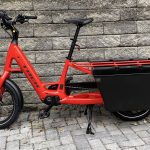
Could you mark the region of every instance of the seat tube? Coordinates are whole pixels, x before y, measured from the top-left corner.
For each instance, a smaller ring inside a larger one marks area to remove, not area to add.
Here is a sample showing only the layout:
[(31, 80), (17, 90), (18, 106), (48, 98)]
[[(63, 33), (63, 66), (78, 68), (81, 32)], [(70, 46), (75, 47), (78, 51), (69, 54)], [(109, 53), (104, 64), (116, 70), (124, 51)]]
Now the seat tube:
[(72, 56), (76, 43), (80, 29), (81, 26), (78, 25), (73, 39), (71, 45), (69, 53), (67, 59), (71, 60)]

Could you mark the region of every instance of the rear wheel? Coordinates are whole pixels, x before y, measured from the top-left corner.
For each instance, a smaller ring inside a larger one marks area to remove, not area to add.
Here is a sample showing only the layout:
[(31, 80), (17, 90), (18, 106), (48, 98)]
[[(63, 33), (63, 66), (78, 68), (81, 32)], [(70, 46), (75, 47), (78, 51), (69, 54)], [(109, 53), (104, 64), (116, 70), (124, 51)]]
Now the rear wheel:
[(148, 109), (146, 110), (132, 111), (125, 111), (113, 112), (114, 115), (119, 118), (123, 120), (130, 121), (136, 121), (141, 120), (148, 116), (150, 112), (150, 110)]
[(5, 82), (4, 86), (3, 87), (4, 92), (3, 93), (1, 97), (0, 98), (0, 129), (3, 129), (9, 127), (12, 123), (16, 121), (19, 115), (21, 108), (21, 104), (20, 106), (18, 95), (15, 90), (11, 84), (8, 83), (10, 82)]

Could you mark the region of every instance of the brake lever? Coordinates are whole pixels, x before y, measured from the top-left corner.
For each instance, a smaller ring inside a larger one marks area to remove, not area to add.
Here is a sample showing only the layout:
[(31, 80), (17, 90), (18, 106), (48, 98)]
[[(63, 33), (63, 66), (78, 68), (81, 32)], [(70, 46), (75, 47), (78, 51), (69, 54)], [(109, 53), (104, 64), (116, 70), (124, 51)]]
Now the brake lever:
[(80, 51), (80, 46), (77, 44), (74, 45), (77, 47), (78, 51)]

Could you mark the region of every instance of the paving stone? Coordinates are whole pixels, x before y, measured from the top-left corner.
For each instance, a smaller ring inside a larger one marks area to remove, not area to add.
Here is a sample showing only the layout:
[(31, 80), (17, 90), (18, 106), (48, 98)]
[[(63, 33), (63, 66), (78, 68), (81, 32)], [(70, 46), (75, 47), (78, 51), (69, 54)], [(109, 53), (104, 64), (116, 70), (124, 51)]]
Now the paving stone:
[(55, 129), (51, 129), (53, 128), (49, 129), (45, 129), (47, 130), (45, 131), (47, 140), (54, 140), (58, 139), (58, 131)]
[(107, 144), (106, 147), (107, 149), (112, 150), (121, 150), (121, 148), (115, 143), (110, 143), (112, 144)]
[(122, 149), (125, 150), (136, 150), (136, 148), (124, 148), (126, 149)]
[(140, 146), (135, 149), (139, 150), (146, 150), (150, 149), (150, 145), (143, 145), (145, 146)]
[(150, 134), (146, 131), (140, 131), (135, 133), (137, 134), (137, 135), (142, 138), (150, 137)]
[(77, 120), (74, 118), (66, 118), (66, 122), (68, 125), (77, 124)]
[(94, 124), (93, 122), (93, 126), (96, 131), (96, 132), (100, 132), (108, 130), (103, 126), (105, 125), (102, 124)]
[(128, 141), (125, 141), (119, 142), (119, 145), (122, 149), (124, 147), (128, 147), (141, 146), (145, 144), (141, 139), (132, 139)]
[(109, 131), (110, 135), (113, 135), (111, 136), (116, 135), (122, 135), (122, 132), (119, 130), (112, 130), (114, 131)]
[(126, 128), (121, 128), (120, 130), (122, 131), (124, 135), (129, 134), (131, 134), (135, 132), (130, 128), (124, 127)]
[(30, 143), (33, 144), (31, 143), (35, 144), (33, 143), (39, 143), (45, 141), (46, 141), (46, 140), (45, 136), (37, 136), (39, 137), (34, 137), (30, 139)]
[(42, 129), (38, 128), (40, 129), (33, 128), (32, 133), (34, 137), (39, 136), (44, 136), (45, 134), (44, 129), (40, 128)]
[(1, 149), (5, 149), (6, 147), (6, 139), (8, 138), (4, 137), (1, 137), (0, 143), (0, 147)]
[(71, 133), (73, 136), (78, 135), (82, 135), (87, 131), (84, 129), (79, 129), (71, 131)]
[(101, 140), (106, 146), (106, 144), (110, 144), (115, 142), (115, 139), (111, 136), (109, 137), (107, 137), (101, 138)]
[(99, 139), (92, 139), (94, 140), (89, 140), (90, 146), (91, 144), (92, 149), (96, 149), (94, 150), (98, 149), (105, 150), (106, 149), (102, 143)]
[(15, 135), (12, 135), (7, 138), (7, 142), (8, 141), (20, 140), (24, 138), (24, 137), (29, 138), (31, 137), (31, 135), (25, 134), (19, 134)]
[(109, 131), (119, 130), (118, 129), (114, 124), (107, 124), (109, 125), (105, 125), (105, 128)]
[(13, 150), (11, 149), (15, 150), (19, 150), (19, 140), (15, 140), (14, 138), (14, 141), (7, 142), (6, 149), (9, 150)]
[(130, 140), (139, 138), (137, 137), (139, 136), (135, 133), (128, 133), (124, 135), (127, 136), (125, 137), (129, 139)]
[(114, 140), (120, 142), (128, 140), (127, 139), (126, 135), (121, 135), (123, 134), (119, 135), (114, 135), (112, 136)]
[(50, 148), (53, 150), (76, 150), (76, 146), (73, 144), (68, 144), (66, 145), (62, 145), (54, 147), (56, 148)]
[(33, 145), (23, 145), (19, 148), (22, 150), (33, 150)]
[(46, 119), (46, 117), (43, 121), (44, 125), (44, 128), (47, 129), (51, 129), (51, 124), (53, 121), (53, 119), (49, 118)]
[(60, 145), (60, 141), (57, 139), (58, 140), (54, 140), (48, 141), (40, 142), (40, 145), (39, 143), (35, 143), (34, 145), (34, 149), (38, 149), (36, 150), (46, 148), (52, 148)]
[(90, 148), (90, 146), (87, 140), (84, 136), (85, 135), (81, 135), (79, 136), (74, 136), (73, 138), (75, 145), (76, 143), (77, 149), (85, 149)]
[(63, 145), (68, 144), (74, 143), (73, 142), (73, 140), (71, 135), (65, 135), (67, 136), (60, 137), (60, 140)]
[(150, 128), (144, 124), (144, 125), (133, 126), (131, 127), (135, 132), (140, 131), (146, 130)]

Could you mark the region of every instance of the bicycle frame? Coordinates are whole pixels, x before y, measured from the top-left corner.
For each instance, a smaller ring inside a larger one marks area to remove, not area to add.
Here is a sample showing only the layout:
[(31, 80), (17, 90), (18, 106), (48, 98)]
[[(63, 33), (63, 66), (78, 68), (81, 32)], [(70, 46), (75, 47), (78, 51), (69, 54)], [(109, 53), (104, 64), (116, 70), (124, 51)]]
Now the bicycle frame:
[[(2, 87), (6, 79), (9, 78), (11, 73), (16, 73), (23, 72), (28, 80), (31, 84), (38, 95), (41, 101), (44, 102), (45, 98), (48, 96), (59, 96), (60, 100), (60, 104), (98, 104), (103, 105), (103, 99), (100, 93), (101, 92), (82, 93), (83, 94), (66, 95), (65, 86), (66, 78), (69, 66), (70, 67), (79, 70), (87, 74), (92, 75), (92, 71), (89, 68), (89, 64), (88, 62), (86, 67), (85, 64), (86, 63), (77, 63), (70, 61), (72, 60), (66, 59), (66, 60), (62, 74), (59, 81), (57, 82), (50, 82), (46, 83), (42, 82), (38, 75), (28, 60), (23, 52), (19, 47), (17, 44), (11, 43), (9, 49), (8, 48), (8, 53), (6, 57), (6, 60), (3, 73), (0, 77), (0, 89), (2, 89)], [(12, 61), (15, 60), (20, 68), (12, 68)], [(58, 85), (58, 88), (55, 90), (51, 90), (46, 87), (50, 86), (52, 85)]]

